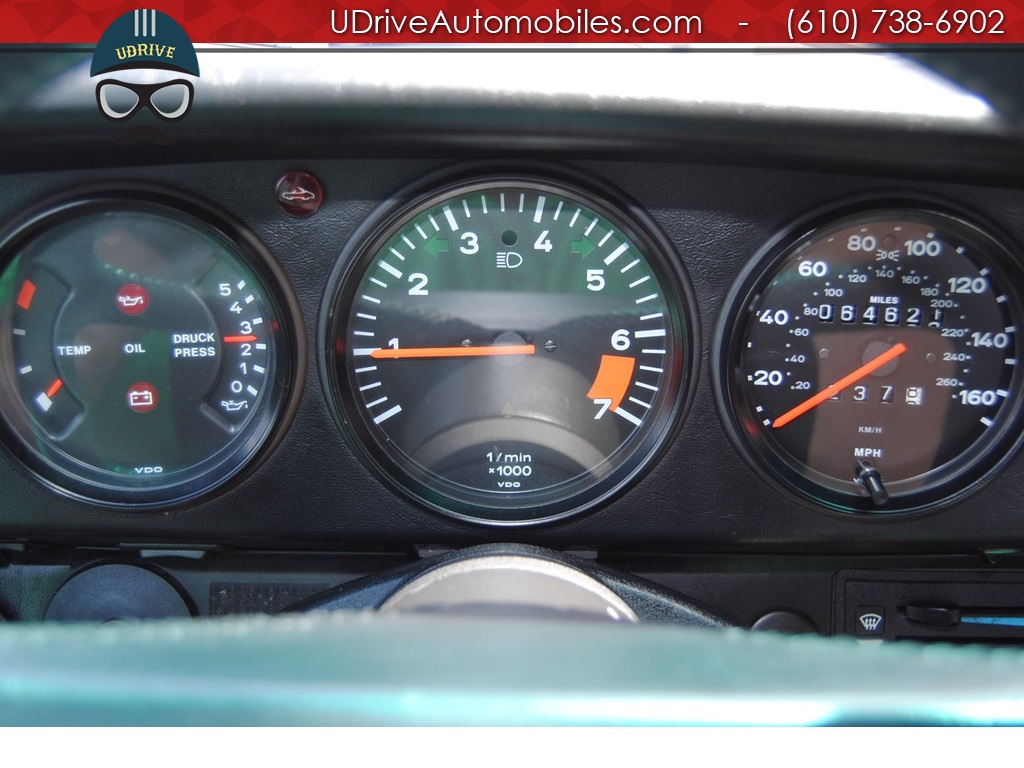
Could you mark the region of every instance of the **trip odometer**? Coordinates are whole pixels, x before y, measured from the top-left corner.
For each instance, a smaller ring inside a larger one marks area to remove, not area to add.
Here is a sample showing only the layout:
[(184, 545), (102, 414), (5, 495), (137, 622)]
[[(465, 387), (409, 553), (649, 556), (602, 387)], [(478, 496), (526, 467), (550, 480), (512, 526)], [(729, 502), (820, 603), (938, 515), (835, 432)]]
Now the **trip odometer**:
[(689, 301), (678, 266), (669, 260), (667, 246), (645, 227), (585, 192), (537, 180), (498, 178), (461, 183), (433, 193), (401, 209), (358, 246), (333, 284), (325, 326), (326, 375), (342, 421), (372, 464), (404, 490), (437, 510), (476, 520), (519, 523), (548, 519), (582, 509), (620, 487), (648, 461), (675, 423), (683, 392), (683, 370), (693, 365)]
[(813, 500), (838, 510), (869, 512), (903, 511), (925, 507), (963, 492), (1003, 460), (1016, 439), (1020, 407), (1020, 299), (1015, 289), (1019, 267), (996, 241), (958, 219), (930, 211), (895, 209), (852, 215), (826, 225), (774, 250), (736, 286), (729, 312), (720, 329), (722, 407), (744, 453), (751, 450), (756, 466)]

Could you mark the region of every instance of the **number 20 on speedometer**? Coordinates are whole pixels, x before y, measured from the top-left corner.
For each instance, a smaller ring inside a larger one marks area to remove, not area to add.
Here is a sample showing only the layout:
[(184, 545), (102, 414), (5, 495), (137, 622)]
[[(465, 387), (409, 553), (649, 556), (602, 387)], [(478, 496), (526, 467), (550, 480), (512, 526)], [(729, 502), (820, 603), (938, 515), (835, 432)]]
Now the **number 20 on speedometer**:
[(719, 398), (736, 443), (756, 467), (814, 501), (837, 510), (874, 513), (919, 509), (956, 498), (998, 467), (1017, 442), (1021, 394), (1019, 265), (994, 238), (950, 215), (913, 208), (896, 208), (844, 216), (770, 250), (737, 284), (719, 331)]
[(649, 461), (676, 422), (693, 347), (689, 292), (667, 245), (638, 219), (582, 190), (539, 180), (492, 178), (458, 184), (431, 193), (400, 209), (358, 244), (336, 278), (325, 328), (326, 373), (341, 422), (367, 460), (391, 482), (427, 506), (461, 517), (495, 523), (522, 523), (555, 518), (587, 507), (625, 485)]

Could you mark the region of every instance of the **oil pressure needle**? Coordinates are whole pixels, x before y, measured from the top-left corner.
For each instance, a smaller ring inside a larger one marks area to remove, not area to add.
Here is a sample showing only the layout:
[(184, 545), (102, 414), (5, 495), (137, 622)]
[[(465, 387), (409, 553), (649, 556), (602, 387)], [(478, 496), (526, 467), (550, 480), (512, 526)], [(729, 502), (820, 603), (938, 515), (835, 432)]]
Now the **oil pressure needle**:
[(378, 359), (425, 358), (470, 357), (535, 354), (535, 345), (531, 344), (518, 345), (470, 346), (403, 348), (396, 349), (390, 348), (377, 349), (370, 353), (370, 357)]
[(771, 428), (776, 429), (784, 426), (837, 394), (841, 391), (877, 370), (907, 351), (906, 345), (900, 342), (854, 371), (798, 405), (774, 420)]

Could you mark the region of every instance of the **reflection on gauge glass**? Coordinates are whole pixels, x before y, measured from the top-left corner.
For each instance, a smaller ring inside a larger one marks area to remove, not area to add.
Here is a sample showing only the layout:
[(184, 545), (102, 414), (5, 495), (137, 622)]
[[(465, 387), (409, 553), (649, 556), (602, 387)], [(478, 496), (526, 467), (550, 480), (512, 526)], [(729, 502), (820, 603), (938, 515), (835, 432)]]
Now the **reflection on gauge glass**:
[(1003, 248), (977, 229), (947, 215), (914, 209), (893, 209), (850, 215), (814, 230), (777, 250), (740, 282), (721, 333), (723, 405), (742, 450), (752, 452), (755, 464), (806, 496), (835, 509), (866, 512), (904, 511), (936, 504), (959, 495), (1003, 461), (1017, 440), (1021, 397), (1019, 268)]
[(358, 248), (332, 292), (326, 330), (326, 369), (341, 419), (371, 462), (402, 489), (436, 509), (463, 517), (494, 522), (525, 522), (548, 519), (585, 508), (622, 486), (648, 461), (666, 437), (678, 414), (693, 343), (688, 299), (677, 266), (670, 262), (665, 247), (647, 228), (582, 191), (533, 180), (484, 179), (443, 189), (398, 211)]
[(61, 206), (20, 229), (4, 246), (4, 269), (0, 278), (0, 409), (21, 453), (42, 477), (73, 493), (104, 502), (144, 505), (182, 499), (210, 489), (240, 469), (265, 442), (280, 412), (291, 373), (290, 352), (278, 303), (256, 270), (265, 257), (248, 239), (231, 239), (211, 223), (162, 204), (99, 197)]

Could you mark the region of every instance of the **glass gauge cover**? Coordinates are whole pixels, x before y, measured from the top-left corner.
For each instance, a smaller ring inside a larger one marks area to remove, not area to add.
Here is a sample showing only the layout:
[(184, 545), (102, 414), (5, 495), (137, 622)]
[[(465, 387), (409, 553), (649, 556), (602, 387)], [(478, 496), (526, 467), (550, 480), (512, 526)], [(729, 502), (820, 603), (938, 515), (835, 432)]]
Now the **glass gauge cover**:
[(688, 374), (693, 371), (693, 327), (688, 289), (666, 243), (639, 221), (581, 190), (532, 179), (487, 178), (453, 185), (404, 206), (346, 255), (329, 297), (325, 327), (326, 377), (342, 423), (371, 464), (400, 489), (435, 509), (466, 518), (498, 523), (519, 523), (550, 519), (590, 506), (626, 484), (652, 457), (677, 422)]
[(1021, 398), (1021, 328), (1020, 267), (994, 239), (955, 217), (917, 208), (894, 208), (844, 216), (775, 247), (738, 282), (719, 333), (719, 401), (737, 444), (759, 470), (816, 502), (841, 511), (890, 512), (924, 508), (960, 496), (1003, 462), (1018, 441)]
[(60, 205), (22, 227), (4, 243), (0, 285), (0, 408), (15, 450), (45, 479), (69, 492), (102, 502), (147, 505), (179, 500), (210, 489), (236, 473), (265, 444), (282, 411), (292, 376), (291, 348), (279, 300), (260, 273), (271, 263), (253, 239), (235, 230), (232, 238), (199, 207), (188, 213), (184, 201), (150, 202), (101, 195)]

